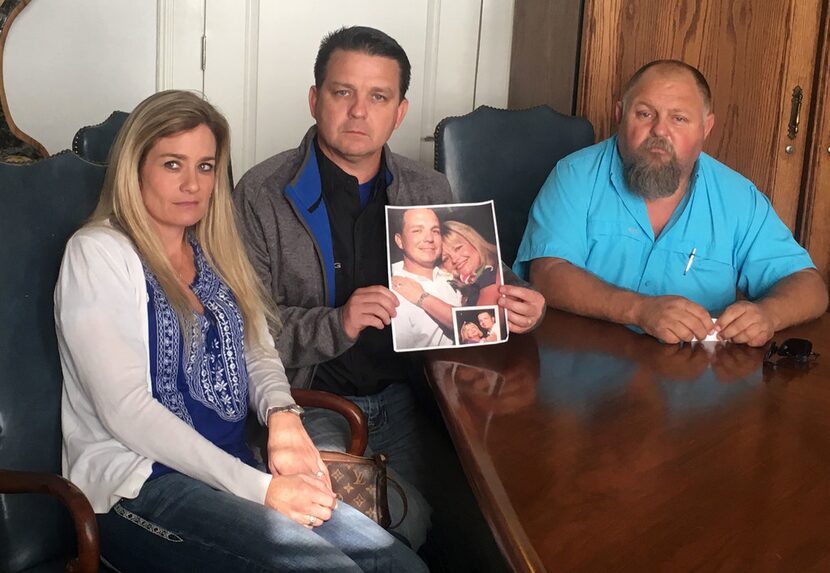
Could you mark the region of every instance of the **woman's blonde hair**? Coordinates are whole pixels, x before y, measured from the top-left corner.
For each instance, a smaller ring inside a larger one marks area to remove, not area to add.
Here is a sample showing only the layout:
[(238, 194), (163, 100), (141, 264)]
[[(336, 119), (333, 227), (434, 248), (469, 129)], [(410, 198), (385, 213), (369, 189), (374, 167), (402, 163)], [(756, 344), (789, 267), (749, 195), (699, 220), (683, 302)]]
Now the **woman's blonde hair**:
[(216, 142), (215, 183), (205, 216), (189, 229), (200, 245), (210, 265), (233, 293), (240, 308), (245, 324), (245, 338), (254, 342), (263, 342), (255, 334), (261, 326), (259, 322), (263, 316), (277, 325), (277, 317), (247, 257), (236, 226), (233, 207), (230, 200), (229, 163), (229, 127), (225, 117), (210, 104), (194, 93), (180, 90), (169, 90), (154, 94), (137, 105), (121, 129), (113, 145), (100, 199), (89, 224), (98, 224), (109, 221), (130, 237), (143, 260), (156, 277), (182, 323), (184, 333), (190, 332), (193, 317), (187, 294), (165, 252), (142, 199), (140, 172), (148, 153), (159, 140), (205, 125), (211, 130)]
[(479, 254), (481, 261), (481, 267), (475, 271), (478, 273), (486, 266), (490, 266), (499, 271), (498, 256), (496, 246), (487, 241), (472, 227), (464, 223), (452, 220), (449, 220), (442, 223), (442, 239), (444, 244), (449, 243), (458, 242), (460, 238), (465, 240), (471, 244)]
[(470, 340), (469, 331), (472, 326), (483, 338), (484, 334), (483, 331), (479, 325), (473, 322), (468, 321), (463, 323), (459, 331), (462, 340)]

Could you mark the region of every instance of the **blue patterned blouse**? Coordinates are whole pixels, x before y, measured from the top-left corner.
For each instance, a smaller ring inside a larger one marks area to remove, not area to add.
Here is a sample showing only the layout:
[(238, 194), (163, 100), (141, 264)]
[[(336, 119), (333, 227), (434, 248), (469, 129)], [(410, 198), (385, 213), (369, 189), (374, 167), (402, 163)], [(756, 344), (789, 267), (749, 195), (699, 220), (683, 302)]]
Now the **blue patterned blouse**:
[[(253, 466), (255, 461), (244, 440), (244, 429), (247, 412), (248, 380), (243, 341), (243, 319), (232, 292), (220, 279), (209, 265), (199, 245), (191, 239), (196, 269), (196, 276), (191, 288), (204, 307), (204, 314), (194, 313), (195, 320), (187, 352), (178, 318), (154, 274), (144, 265), (148, 296), (150, 370), (153, 397), (203, 436), (228, 453)], [(149, 480), (174, 471), (161, 463), (155, 462)]]

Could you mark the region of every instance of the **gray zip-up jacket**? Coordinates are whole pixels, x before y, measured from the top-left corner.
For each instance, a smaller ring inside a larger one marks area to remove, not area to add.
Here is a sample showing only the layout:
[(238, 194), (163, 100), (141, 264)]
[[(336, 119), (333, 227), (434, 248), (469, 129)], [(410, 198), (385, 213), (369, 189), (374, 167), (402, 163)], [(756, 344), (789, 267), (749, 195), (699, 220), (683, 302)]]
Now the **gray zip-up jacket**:
[[(334, 293), (332, 241), (313, 144), (316, 129), (315, 125), (307, 133), (298, 148), (278, 154), (257, 165), (247, 172), (235, 188), (233, 198), (251, 263), (279, 309), (283, 325), (275, 337), (276, 345), (292, 387), (306, 388), (311, 385), (316, 365), (340, 355), (355, 343), (343, 331), (340, 308), (333, 308)], [(452, 203), (449, 182), (443, 175), (402, 156), (392, 153), (387, 146), (384, 151), (386, 166), (393, 180), (387, 187), (388, 204), (397, 206)]]

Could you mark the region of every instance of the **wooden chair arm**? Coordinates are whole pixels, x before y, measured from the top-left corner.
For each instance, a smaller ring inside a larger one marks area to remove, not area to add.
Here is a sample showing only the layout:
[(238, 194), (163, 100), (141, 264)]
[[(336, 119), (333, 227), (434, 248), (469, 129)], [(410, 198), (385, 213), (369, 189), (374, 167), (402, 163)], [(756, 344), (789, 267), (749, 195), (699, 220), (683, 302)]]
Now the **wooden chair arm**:
[(350, 401), (337, 395), (328, 392), (302, 389), (292, 389), (292, 395), (297, 403), (303, 407), (316, 407), (329, 409), (337, 412), (346, 418), (349, 424), (351, 436), (350, 444), (347, 453), (360, 456), (364, 454), (368, 441), (368, 430), (365, 417), (360, 408)]
[(69, 560), (64, 570), (69, 573), (98, 573), (100, 557), (99, 537), (97, 523), (93, 509), (84, 494), (71, 482), (56, 474), (7, 470), (0, 469), (0, 493), (33, 493), (49, 495), (58, 499), (69, 511), (74, 522), (77, 538), (78, 556)]

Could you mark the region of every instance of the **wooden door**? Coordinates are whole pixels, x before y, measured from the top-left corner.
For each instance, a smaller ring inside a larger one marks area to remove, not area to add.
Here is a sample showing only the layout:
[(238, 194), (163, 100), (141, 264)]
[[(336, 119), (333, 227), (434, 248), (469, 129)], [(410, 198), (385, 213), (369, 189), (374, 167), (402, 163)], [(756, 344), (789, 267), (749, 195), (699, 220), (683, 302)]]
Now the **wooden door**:
[[(786, 224), (795, 230), (806, 149), (805, 133), (812, 106), (812, 91), (815, 80), (822, 0), (585, 0), (577, 111), (592, 122), (600, 140), (614, 133), (613, 104), (619, 99), (622, 85), (642, 65), (655, 59), (668, 58), (681, 59), (699, 68), (711, 84), (716, 123), (704, 150), (749, 178), (770, 197), (776, 210)], [(803, 94), (799, 113), (800, 127), (792, 140), (788, 135), (793, 91), (799, 85)]]
[(814, 262), (827, 281), (830, 276), (830, 10), (826, 10), (823, 31), (823, 48), (819, 68), (819, 75), (815, 91), (815, 100), (814, 119), (810, 127), (810, 140), (807, 158), (807, 171), (805, 179), (803, 212), (800, 236), (802, 243), (809, 250)]

